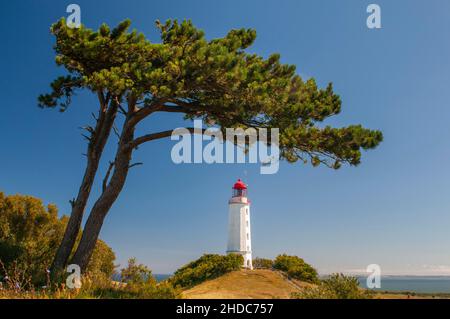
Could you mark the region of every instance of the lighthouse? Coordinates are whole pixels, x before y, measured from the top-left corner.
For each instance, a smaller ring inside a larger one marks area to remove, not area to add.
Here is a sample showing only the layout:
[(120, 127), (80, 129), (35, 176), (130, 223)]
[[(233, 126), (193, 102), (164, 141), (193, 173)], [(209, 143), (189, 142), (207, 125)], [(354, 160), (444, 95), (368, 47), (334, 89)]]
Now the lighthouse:
[(227, 253), (241, 254), (244, 259), (243, 267), (250, 269), (253, 269), (252, 262), (250, 220), (250, 202), (247, 197), (247, 186), (239, 179), (234, 185), (232, 189), (232, 196), (229, 202), (228, 242)]

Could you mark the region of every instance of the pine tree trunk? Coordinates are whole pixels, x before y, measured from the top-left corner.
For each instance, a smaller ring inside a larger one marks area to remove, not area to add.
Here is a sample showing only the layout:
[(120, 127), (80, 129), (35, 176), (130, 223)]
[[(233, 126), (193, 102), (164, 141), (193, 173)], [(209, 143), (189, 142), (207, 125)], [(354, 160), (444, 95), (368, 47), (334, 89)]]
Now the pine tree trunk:
[(57, 274), (64, 269), (75, 244), (80, 229), (85, 207), (88, 199), (98, 166), (99, 161), (99, 158), (89, 158), (86, 169), (85, 174), (76, 199), (72, 207), (72, 211), (62, 240), (55, 256), (52, 266), (52, 274), (58, 275)]
[(107, 186), (94, 205), (86, 222), (83, 232), (81, 240), (78, 246), (71, 263), (79, 265), (83, 274), (86, 270), (96, 244), (104, 219), (112, 206), (118, 197), (125, 183), (127, 175), (129, 170), (132, 153), (132, 147), (128, 144), (133, 140), (134, 132), (134, 127), (128, 128), (125, 122), (114, 164), (114, 171)]
[(101, 111), (91, 140), (88, 147), (87, 156), (87, 164), (84, 175), (76, 200), (72, 202), (72, 211), (62, 240), (56, 254), (51, 267), (53, 276), (57, 276), (65, 267), (73, 250), (76, 240), (81, 228), (81, 224), (85, 209), (98, 168), (99, 162), (114, 122), (117, 112), (117, 106), (114, 102), (107, 111), (103, 99), (101, 99), (101, 106), (104, 111)]

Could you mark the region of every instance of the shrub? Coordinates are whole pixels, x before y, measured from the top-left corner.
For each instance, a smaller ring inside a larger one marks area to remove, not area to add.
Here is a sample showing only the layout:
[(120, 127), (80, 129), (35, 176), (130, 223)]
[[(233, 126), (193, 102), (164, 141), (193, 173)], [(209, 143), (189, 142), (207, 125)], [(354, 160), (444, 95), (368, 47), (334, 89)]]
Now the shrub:
[(92, 276), (98, 275), (100, 276), (104, 276), (110, 279), (115, 272), (116, 265), (114, 263), (116, 257), (114, 252), (111, 247), (109, 247), (103, 240), (98, 240), (96, 244), (95, 248), (90, 261), (87, 268), (87, 272)]
[[(155, 278), (153, 277), (152, 272), (148, 267), (142, 264), (138, 264), (136, 258), (129, 258), (127, 267), (121, 270), (121, 278), (125, 285), (119, 285), (119, 289), (110, 290), (106, 292), (112, 298), (123, 298), (146, 299), (172, 299), (177, 298), (179, 294), (168, 281), (157, 283)], [(100, 289), (97, 294), (101, 291)]]
[(316, 283), (318, 279), (318, 276), (316, 270), (308, 264), (306, 264), (299, 266), (295, 266), (291, 268), (287, 271), (288, 276), (292, 278), (311, 283)]
[(174, 299), (179, 298), (180, 295), (178, 290), (174, 289), (170, 283), (166, 282), (158, 283), (150, 282), (139, 284), (113, 285), (110, 280), (109, 283), (100, 285), (96, 282), (89, 282), (83, 281), (83, 285), (80, 291), (71, 298), (77, 298), (81, 299), (86, 298), (119, 299)]
[[(54, 205), (44, 206), (41, 200), (30, 196), (16, 195), (6, 196), (0, 192), (0, 260), (4, 266), (0, 268), (0, 281), (18, 269), (22, 270), (21, 275), (31, 284), (38, 286), (47, 285), (48, 279), (48, 271), (59, 244), (62, 239), (67, 221), (67, 217), (58, 218), (58, 208)], [(102, 275), (109, 277), (113, 274), (115, 255), (111, 248), (99, 239), (96, 246), (87, 271), (93, 275)]]
[(53, 293), (54, 298), (76, 298), (80, 299), (89, 298), (118, 299), (174, 299), (180, 296), (179, 291), (173, 288), (171, 284), (167, 282), (157, 283), (152, 274), (151, 270), (146, 266), (137, 262), (135, 258), (131, 258), (128, 262), (127, 266), (121, 270), (122, 282), (114, 282), (109, 278), (102, 276), (97, 276), (93, 277), (90, 273), (82, 277), (82, 287), (78, 291), (67, 289), (59, 290)]
[(257, 269), (272, 269), (273, 265), (273, 260), (269, 259), (255, 257), (257, 258), (253, 259), (253, 267)]
[(198, 259), (182, 267), (175, 272), (173, 277), (170, 278), (170, 283), (172, 283), (174, 287), (188, 288), (210, 279), (213, 279), (232, 271), (238, 270), (242, 267), (243, 261), (243, 256), (236, 254), (223, 255), (213, 254), (206, 254)]
[(301, 299), (369, 299), (373, 297), (373, 293), (371, 291), (360, 288), (356, 277), (346, 276), (342, 274), (333, 274), (328, 278), (320, 281), (318, 286), (309, 288), (305, 288), (299, 293), (293, 293), (291, 297)]
[(273, 264), (273, 268), (285, 272), (289, 276), (295, 279), (312, 283), (318, 282), (318, 275), (316, 270), (312, 266), (308, 264), (302, 259), (296, 256), (291, 256), (284, 254), (276, 257), (276, 258)]
[(152, 274), (151, 270), (146, 266), (142, 264), (138, 264), (136, 258), (129, 258), (127, 267), (121, 270), (121, 280), (126, 283), (130, 285), (140, 285), (148, 283), (157, 283)]

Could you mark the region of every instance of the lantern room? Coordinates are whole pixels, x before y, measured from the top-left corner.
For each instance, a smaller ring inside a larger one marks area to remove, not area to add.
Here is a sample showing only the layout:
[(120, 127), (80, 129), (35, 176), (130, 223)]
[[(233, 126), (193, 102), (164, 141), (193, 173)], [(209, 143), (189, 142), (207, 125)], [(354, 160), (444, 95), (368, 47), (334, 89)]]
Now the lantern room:
[(239, 178), (238, 180), (234, 185), (232, 189), (232, 197), (247, 197), (247, 187)]

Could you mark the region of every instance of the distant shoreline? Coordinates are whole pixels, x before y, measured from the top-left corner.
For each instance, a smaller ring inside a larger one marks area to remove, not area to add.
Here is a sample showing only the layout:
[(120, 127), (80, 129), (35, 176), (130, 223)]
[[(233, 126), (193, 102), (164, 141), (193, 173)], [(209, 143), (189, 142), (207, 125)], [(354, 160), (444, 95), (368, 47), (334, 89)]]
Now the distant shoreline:
[[(381, 288), (374, 290), (378, 292), (401, 293), (410, 293), (432, 295), (437, 295), (450, 297), (450, 276), (417, 276), (411, 275), (401, 276), (387, 275), (381, 277)], [(357, 277), (361, 287), (366, 288), (366, 276), (354, 276)]]

